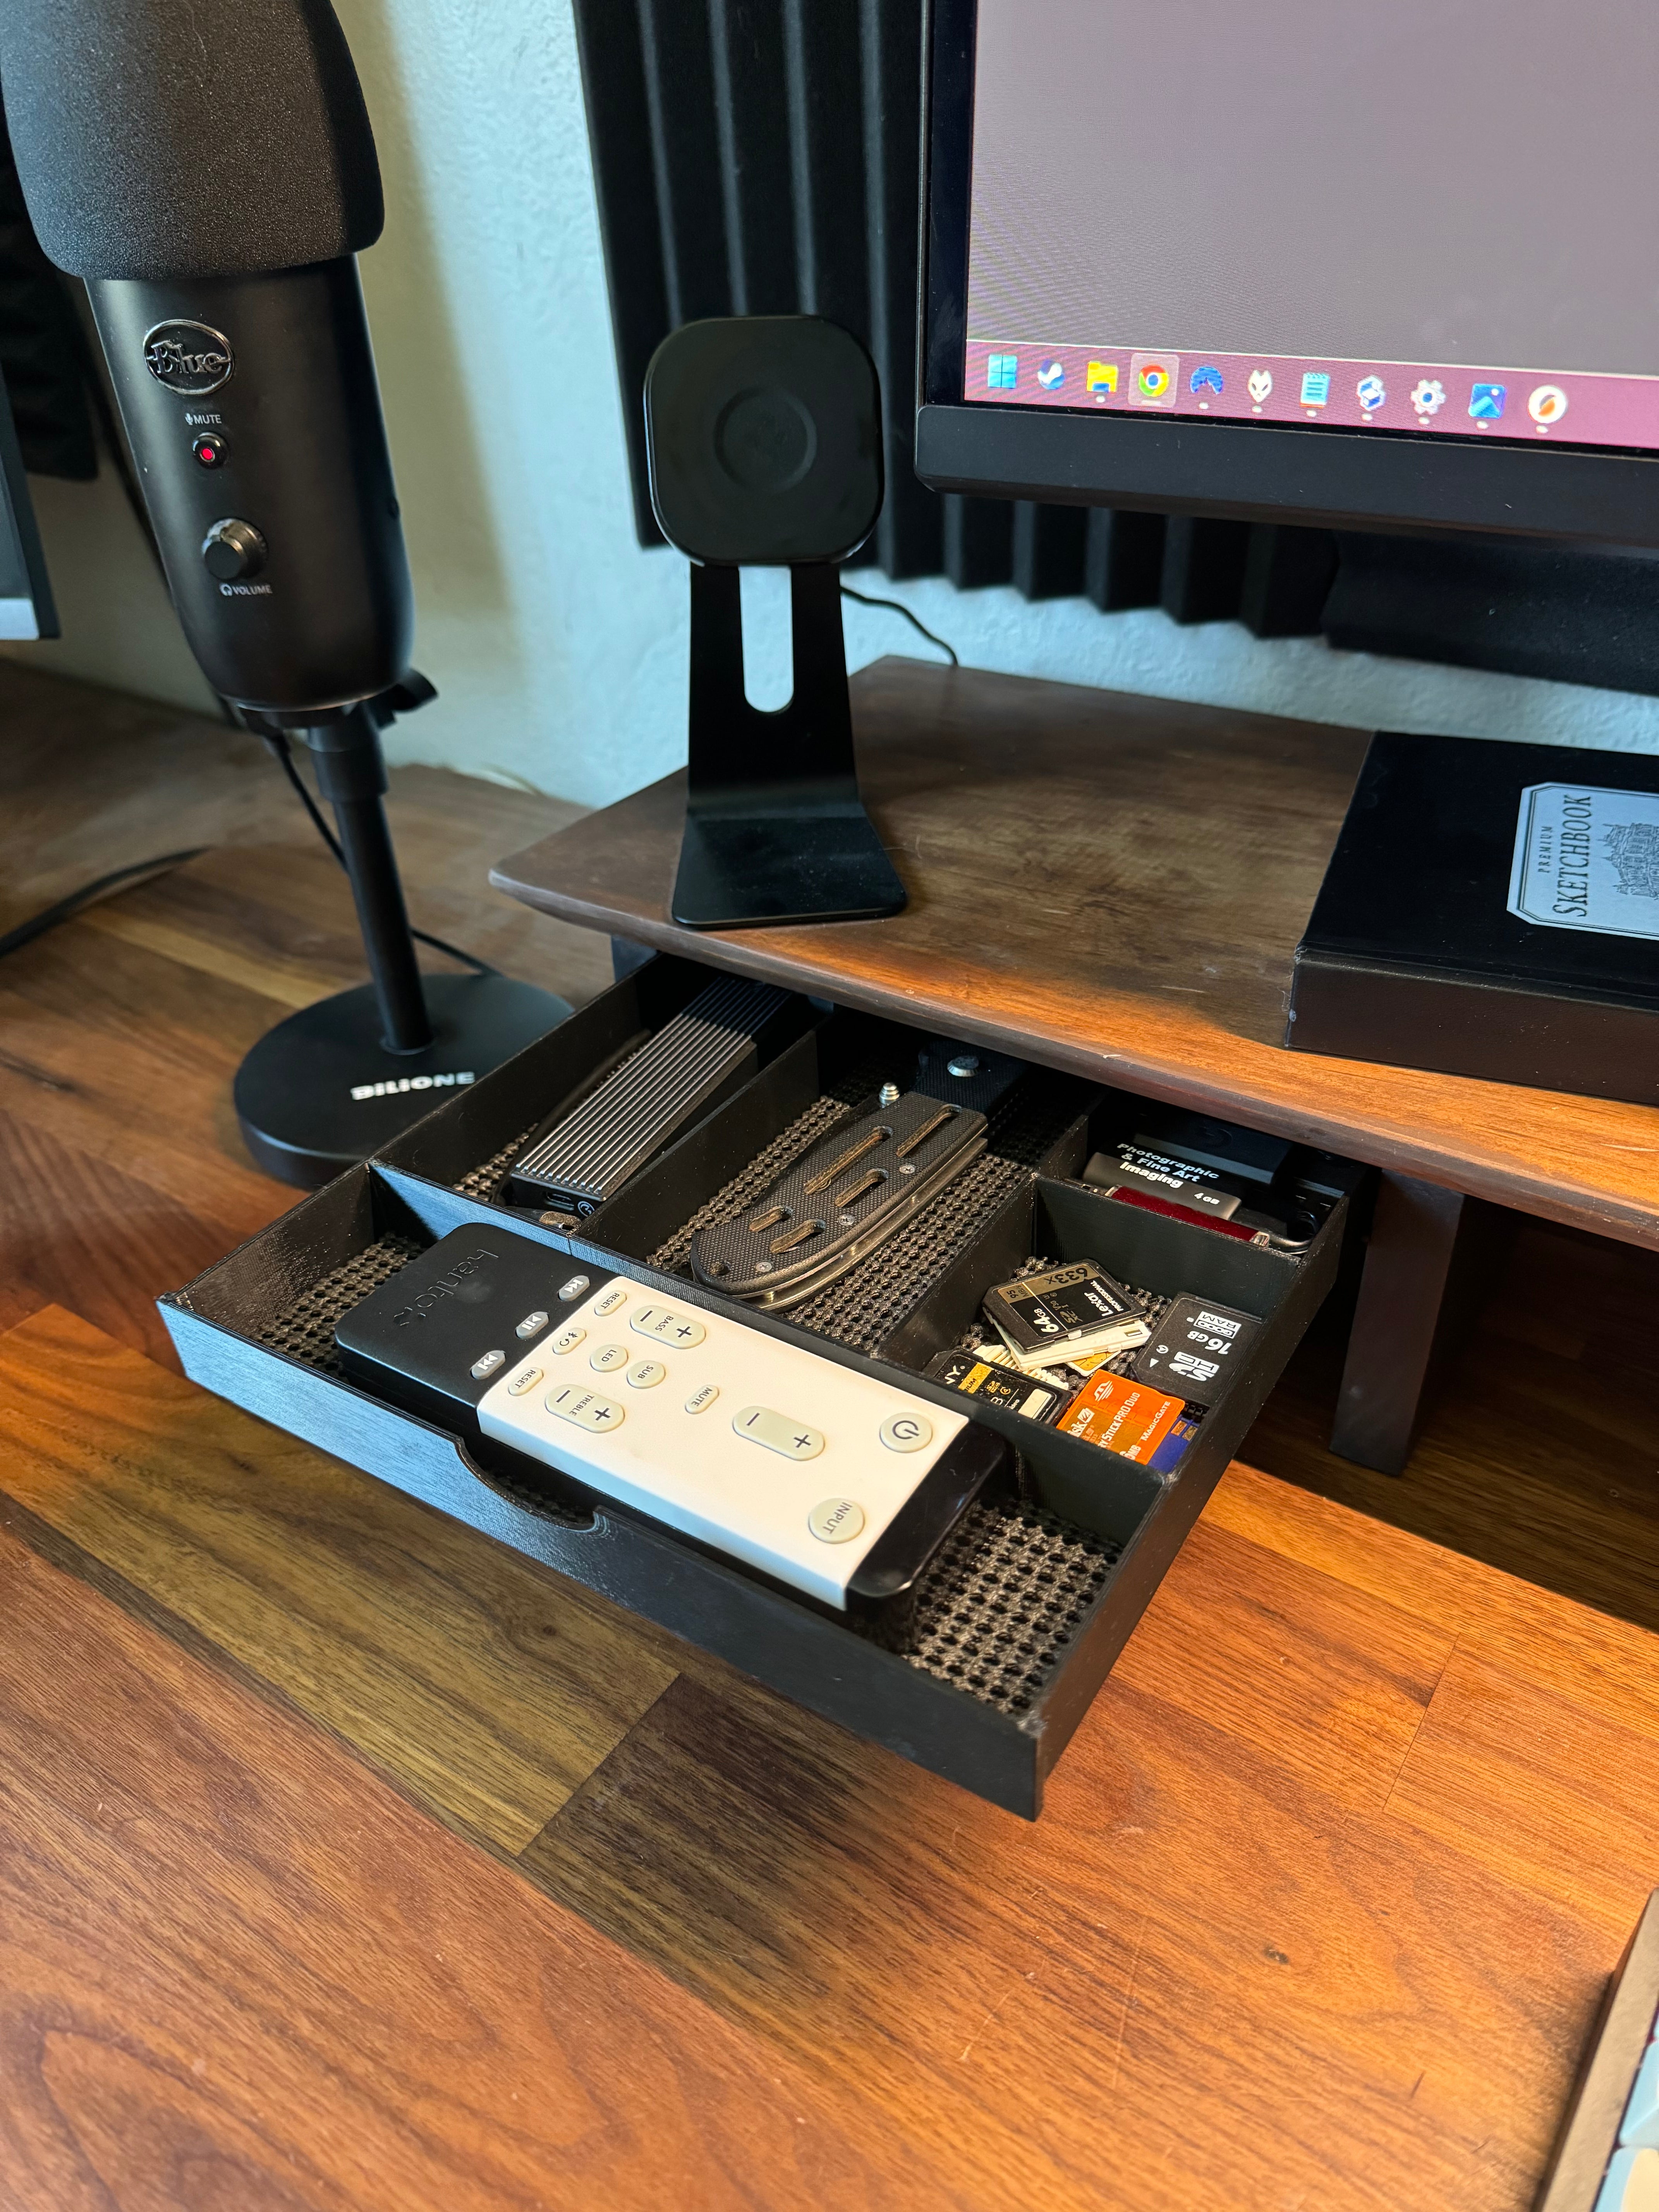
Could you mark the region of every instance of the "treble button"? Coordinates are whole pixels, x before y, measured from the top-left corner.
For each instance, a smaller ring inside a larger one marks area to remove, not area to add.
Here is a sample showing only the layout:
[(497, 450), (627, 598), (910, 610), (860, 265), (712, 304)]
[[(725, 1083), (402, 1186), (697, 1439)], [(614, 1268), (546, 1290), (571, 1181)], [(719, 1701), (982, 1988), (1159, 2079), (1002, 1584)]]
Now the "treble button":
[(550, 1391), (544, 1401), (546, 1410), (552, 1415), (592, 1433), (602, 1434), (620, 1427), (626, 1418), (624, 1408), (615, 1401), (574, 1384), (566, 1384)]

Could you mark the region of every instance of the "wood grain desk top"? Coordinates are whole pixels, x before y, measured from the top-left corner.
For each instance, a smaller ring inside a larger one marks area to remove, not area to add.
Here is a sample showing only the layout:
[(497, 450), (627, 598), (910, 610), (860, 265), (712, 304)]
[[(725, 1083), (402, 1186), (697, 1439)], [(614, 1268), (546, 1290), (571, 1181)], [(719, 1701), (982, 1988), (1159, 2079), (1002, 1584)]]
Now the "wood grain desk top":
[(6, 2212), (533, 2212), (540, 2207), (831, 2208), (842, 2212), (1244, 2212), (1311, 2205), (1352, 2212), (1524, 2212), (1540, 2177), (1603, 1984), (1659, 1869), (1659, 1639), (1242, 1468), (1230, 1471), (1051, 1780), (1044, 1818), (1031, 1827), (705, 1662), (514, 1554), (212, 1398), (58, 1308), (0, 1335), (0, 2172)]
[(496, 885), (560, 918), (1013, 1050), (1152, 1096), (1207, 1110), (1603, 1234), (1659, 1247), (1659, 1114), (1649, 1108), (1288, 1052), (1282, 1048), (1292, 951), (1310, 911), (1364, 750), (1364, 735), (1346, 730), (889, 659), (854, 678), (854, 707), (865, 797), (911, 895), (906, 912), (887, 921), (710, 933), (684, 930), (667, 914), (683, 821), (684, 778), (672, 776), (501, 862)]
[[(247, 1164), (228, 1104), (241, 1052), (289, 1009), (359, 977), (347, 887), (250, 739), (198, 720), (0, 670), (0, 885), (13, 919), (81, 879), (172, 843), (239, 841), (87, 915), (0, 963), (0, 2205), (13, 2212), (1526, 2212), (1604, 1983), (1659, 1867), (1659, 1636), (1534, 1583), (1576, 1559), (1572, 1589), (1653, 1621), (1656, 1435), (1650, 1255), (1528, 1229), (1539, 1248), (1428, 1423), (1421, 1482), (1373, 1477), (1321, 1455), (1329, 1408), (1284, 1386), (1249, 1440), (1310, 1487), (1231, 1470), (1058, 1769), (1034, 1827), (771, 1698), (512, 1553), (184, 1382), (151, 1304), (296, 1199)], [(395, 775), (392, 808), (418, 921), (577, 998), (604, 981), (604, 945), (484, 892), (483, 864), (542, 803), (419, 769)], [(1507, 1573), (1372, 1517), (1405, 1511), (1521, 1571)], [(1364, 1514), (1310, 1493), (1339, 1480)]]

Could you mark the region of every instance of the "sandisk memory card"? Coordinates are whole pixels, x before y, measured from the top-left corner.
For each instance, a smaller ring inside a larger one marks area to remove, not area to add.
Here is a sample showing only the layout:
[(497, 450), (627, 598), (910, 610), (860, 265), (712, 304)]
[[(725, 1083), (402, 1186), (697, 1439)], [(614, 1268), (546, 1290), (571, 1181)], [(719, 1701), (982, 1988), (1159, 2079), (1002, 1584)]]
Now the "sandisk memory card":
[(1062, 1413), (1057, 1425), (1061, 1432), (1075, 1435), (1128, 1459), (1148, 1463), (1183, 1414), (1183, 1400), (1166, 1395), (1143, 1382), (1103, 1370), (1094, 1375)]
[(996, 1285), (984, 1296), (984, 1312), (1024, 1367), (1035, 1360), (1048, 1366), (1097, 1352), (1109, 1353), (1147, 1340), (1145, 1302), (1093, 1260), (1084, 1259)]
[(961, 1394), (1052, 1425), (1068, 1401), (1069, 1392), (1002, 1365), (976, 1358), (973, 1353), (951, 1351), (937, 1355), (923, 1370), (926, 1376)]
[(1206, 1407), (1214, 1403), (1226, 1388), (1235, 1370), (1247, 1364), (1262, 1325), (1257, 1318), (1191, 1294), (1176, 1299), (1133, 1359), (1133, 1372), (1137, 1379), (1167, 1390), (1178, 1391), (1184, 1399)]

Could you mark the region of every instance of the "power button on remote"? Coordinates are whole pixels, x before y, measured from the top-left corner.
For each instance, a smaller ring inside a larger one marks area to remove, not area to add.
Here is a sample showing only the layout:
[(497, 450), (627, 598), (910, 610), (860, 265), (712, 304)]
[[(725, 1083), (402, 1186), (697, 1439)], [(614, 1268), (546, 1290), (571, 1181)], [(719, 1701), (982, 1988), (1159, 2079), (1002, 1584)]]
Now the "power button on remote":
[(924, 1449), (932, 1442), (933, 1432), (931, 1423), (919, 1414), (905, 1413), (890, 1417), (882, 1423), (878, 1432), (882, 1443), (896, 1452), (912, 1453)]

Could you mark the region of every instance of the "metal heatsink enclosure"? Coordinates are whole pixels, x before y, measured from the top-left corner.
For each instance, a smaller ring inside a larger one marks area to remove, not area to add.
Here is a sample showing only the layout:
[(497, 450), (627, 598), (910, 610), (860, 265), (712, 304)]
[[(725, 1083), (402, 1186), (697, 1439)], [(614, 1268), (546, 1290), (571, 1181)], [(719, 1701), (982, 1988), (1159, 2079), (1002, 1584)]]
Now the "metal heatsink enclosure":
[(514, 1202), (586, 1217), (699, 1116), (749, 1078), (758, 1065), (758, 1036), (793, 995), (776, 987), (732, 978), (714, 983), (697, 995), (651, 1040), (627, 1058), (575, 1109), (514, 1164), (509, 1194)]

